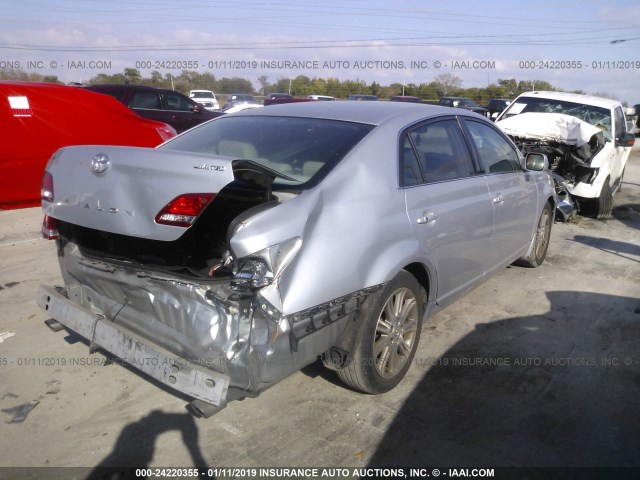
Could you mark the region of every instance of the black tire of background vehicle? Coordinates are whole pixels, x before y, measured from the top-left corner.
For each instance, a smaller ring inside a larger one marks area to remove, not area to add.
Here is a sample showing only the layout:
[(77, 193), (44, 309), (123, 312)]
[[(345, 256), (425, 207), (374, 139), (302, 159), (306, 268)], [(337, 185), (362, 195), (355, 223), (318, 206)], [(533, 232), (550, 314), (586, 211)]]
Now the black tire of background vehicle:
[(604, 183), (600, 193), (599, 197), (593, 200), (594, 204), (594, 212), (595, 218), (600, 219), (610, 218), (612, 211), (612, 193), (611, 188), (609, 184), (610, 179), (608, 176)]
[(550, 235), (553, 221), (552, 208), (550, 204), (546, 203), (541, 214), (532, 240), (533, 248), (528, 256), (522, 257), (515, 262), (517, 265), (530, 268), (535, 268), (540, 266), (545, 260), (549, 244)]
[(377, 394), (387, 392), (396, 386), (405, 375), (411, 364), (418, 345), (422, 323), (423, 308), (421, 296), (421, 288), (415, 277), (403, 270), (398, 273), (383, 289), (367, 299), (358, 313), (358, 330), (355, 335), (356, 341), (351, 357), (346, 366), (338, 372), (340, 379), (349, 386), (364, 393)]

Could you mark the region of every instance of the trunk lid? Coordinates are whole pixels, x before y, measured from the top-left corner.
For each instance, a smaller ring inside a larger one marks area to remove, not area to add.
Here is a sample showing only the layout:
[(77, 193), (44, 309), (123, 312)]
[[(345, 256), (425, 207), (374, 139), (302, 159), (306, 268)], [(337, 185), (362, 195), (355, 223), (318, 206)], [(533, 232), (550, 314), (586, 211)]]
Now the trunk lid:
[(81, 146), (64, 148), (55, 153), (45, 169), (53, 176), (54, 202), (42, 201), (45, 214), (60, 220), (92, 229), (153, 240), (170, 241), (178, 239), (188, 228), (155, 223), (155, 217), (167, 204), (180, 195), (192, 193), (217, 193), (234, 180), (234, 163), (241, 165), (244, 172), (248, 169), (270, 185), (275, 175), (253, 162), (235, 161), (231, 158), (185, 152), (142, 148), (107, 146)]

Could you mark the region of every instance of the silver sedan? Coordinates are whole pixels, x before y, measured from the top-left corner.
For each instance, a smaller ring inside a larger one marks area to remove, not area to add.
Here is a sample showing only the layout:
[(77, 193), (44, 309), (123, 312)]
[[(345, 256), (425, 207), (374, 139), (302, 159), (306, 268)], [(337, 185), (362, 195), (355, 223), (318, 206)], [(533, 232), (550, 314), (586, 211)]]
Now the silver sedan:
[(524, 159), (510, 140), (488, 120), (465, 110), (428, 105), (385, 102), (314, 102), (273, 106), (221, 117), (195, 128), (154, 149), (96, 146), (70, 147), (57, 152), (49, 162), (43, 183), (44, 234), (57, 240), (64, 287), (41, 286), (38, 303), (63, 326), (160, 381), (194, 398), (192, 411), (209, 416), (235, 398), (255, 394), (319, 358), (352, 388), (371, 393), (385, 392), (399, 383), (412, 363), (424, 318), (455, 300), (495, 272), (514, 262), (535, 268), (546, 256), (556, 199), (544, 155), (534, 154)]

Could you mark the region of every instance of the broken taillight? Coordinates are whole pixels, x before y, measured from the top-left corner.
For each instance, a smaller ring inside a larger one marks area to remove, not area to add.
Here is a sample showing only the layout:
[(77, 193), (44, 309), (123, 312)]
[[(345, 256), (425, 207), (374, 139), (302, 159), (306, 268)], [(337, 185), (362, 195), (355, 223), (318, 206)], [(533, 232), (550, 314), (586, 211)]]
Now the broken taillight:
[(156, 215), (155, 219), (156, 223), (160, 224), (178, 226), (187, 228), (191, 226), (197, 217), (206, 206), (216, 195), (212, 193), (192, 193), (190, 194), (184, 194), (177, 197), (170, 202)]
[(41, 232), (43, 237), (48, 240), (55, 240), (59, 238), (59, 234), (57, 228), (57, 221), (55, 218), (45, 215), (43, 221)]
[(41, 190), (41, 198), (43, 201), (52, 202), (54, 201), (54, 191), (53, 178), (50, 172), (45, 171), (42, 181)]
[(233, 278), (231, 286), (239, 290), (246, 288), (253, 290), (259, 289), (272, 283), (273, 279), (273, 273), (267, 264), (263, 259), (256, 257), (251, 257), (243, 260), (240, 268)]

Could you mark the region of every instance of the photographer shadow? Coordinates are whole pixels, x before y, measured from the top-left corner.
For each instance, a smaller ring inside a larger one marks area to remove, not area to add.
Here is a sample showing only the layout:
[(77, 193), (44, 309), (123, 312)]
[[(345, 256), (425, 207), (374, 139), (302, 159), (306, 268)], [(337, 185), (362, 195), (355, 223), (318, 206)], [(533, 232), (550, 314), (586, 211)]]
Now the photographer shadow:
[(156, 440), (161, 434), (171, 431), (179, 431), (183, 442), (191, 457), (193, 468), (206, 468), (208, 463), (200, 450), (198, 429), (193, 416), (188, 413), (181, 414), (165, 413), (158, 410), (154, 410), (143, 418), (124, 427), (117, 439), (112, 452), (98, 464), (87, 478), (87, 480), (99, 480), (105, 478), (112, 480), (122, 480), (130, 478), (136, 478), (135, 471), (139, 469), (148, 467), (153, 458)]
[[(420, 365), (419, 353), (412, 368), (428, 369), (392, 421), (369, 462), (369, 466), (443, 467), (640, 467), (640, 418), (637, 407), (640, 396), (640, 359), (636, 342), (640, 335), (640, 317), (636, 310), (637, 299), (589, 292), (556, 291), (547, 293), (552, 308), (543, 315), (512, 318), (479, 325), (440, 357), (426, 365)], [(429, 343), (425, 335), (423, 345)]]

